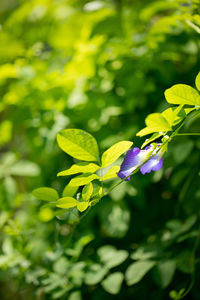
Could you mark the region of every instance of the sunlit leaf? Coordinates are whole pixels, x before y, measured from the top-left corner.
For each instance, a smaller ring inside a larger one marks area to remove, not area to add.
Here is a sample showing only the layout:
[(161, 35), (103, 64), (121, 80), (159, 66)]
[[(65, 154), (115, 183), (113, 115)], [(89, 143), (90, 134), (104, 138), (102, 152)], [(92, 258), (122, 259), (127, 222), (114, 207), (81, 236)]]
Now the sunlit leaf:
[(40, 187), (42, 188), (38, 188), (34, 190), (33, 189), (32, 195), (41, 200), (48, 201), (56, 201), (59, 197), (59, 196), (56, 190), (55, 190), (51, 188), (45, 187)]
[(77, 159), (87, 161), (98, 161), (99, 159), (99, 152), (98, 148), (97, 143), (93, 136), (86, 132), (86, 131), (78, 129), (67, 129), (60, 131), (57, 135), (57, 141), (60, 148), (65, 152), (71, 156)]
[(93, 192), (93, 187), (92, 183), (88, 183), (90, 184), (85, 185), (82, 191), (82, 197), (84, 201), (89, 201), (90, 198)]
[(198, 90), (200, 91), (200, 72), (199, 72), (195, 80), (195, 83)]
[(103, 177), (103, 180), (105, 180), (117, 177), (117, 174), (116, 174), (120, 169), (120, 167), (118, 166), (112, 166)]
[(71, 197), (62, 197), (64, 198), (60, 198), (57, 202), (56, 206), (60, 208), (71, 208), (77, 206), (78, 202), (79, 203), (75, 198)]
[(72, 179), (71, 178), (70, 185), (73, 186), (80, 186), (85, 185), (96, 179), (98, 179), (99, 181), (100, 177), (98, 175), (94, 174), (90, 175), (86, 174), (82, 175), (76, 177)]
[(80, 173), (93, 173), (97, 171), (100, 167), (97, 165), (93, 163), (82, 163), (78, 164), (75, 164), (73, 165), (68, 169), (64, 171), (59, 172), (57, 175), (58, 176), (66, 176), (75, 174)]
[(78, 202), (77, 205), (77, 209), (81, 212), (85, 211), (88, 207), (89, 205), (89, 203), (87, 202)]
[(133, 145), (133, 142), (127, 141), (120, 141), (112, 146), (107, 150), (103, 153), (102, 158), (102, 167), (104, 168), (112, 164), (113, 163), (125, 152)]
[(193, 105), (200, 105), (200, 96), (198, 92), (193, 88), (190, 86), (183, 84), (178, 84), (176, 85), (175, 85), (165, 91), (165, 96), (168, 103), (174, 104)]

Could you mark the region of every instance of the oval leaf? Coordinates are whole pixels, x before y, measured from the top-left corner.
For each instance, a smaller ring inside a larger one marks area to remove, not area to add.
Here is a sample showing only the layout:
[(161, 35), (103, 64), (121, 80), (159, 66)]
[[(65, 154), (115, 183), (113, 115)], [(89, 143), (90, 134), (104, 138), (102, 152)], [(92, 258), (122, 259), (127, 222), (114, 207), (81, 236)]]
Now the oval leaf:
[(48, 201), (58, 201), (56, 200), (60, 197), (59, 196), (56, 190), (55, 190), (51, 188), (45, 187), (40, 187), (42, 188), (38, 188), (34, 190), (33, 189), (32, 195), (41, 200)]
[(64, 171), (58, 173), (57, 176), (66, 176), (75, 174), (80, 173), (93, 173), (97, 171), (100, 167), (97, 165), (93, 163), (79, 163), (81, 164), (76, 164), (72, 165), (72, 167)]
[(65, 152), (71, 156), (77, 159), (85, 161), (98, 161), (99, 159), (99, 152), (98, 148), (97, 143), (93, 136), (86, 132), (82, 130), (78, 129), (65, 129), (67, 130), (63, 130), (57, 134), (57, 141), (60, 148)]
[(200, 96), (198, 92), (193, 88), (187, 85), (183, 84), (178, 84), (176, 85), (175, 85), (165, 91), (165, 96), (168, 103), (174, 104), (193, 105), (200, 105)]
[(140, 261), (132, 263), (127, 269), (125, 274), (125, 278), (128, 286), (138, 283), (145, 275), (155, 264), (155, 262), (153, 261), (149, 261), (145, 260), (147, 261)]
[(62, 197), (64, 198), (60, 198), (57, 202), (56, 206), (60, 208), (71, 208), (77, 206), (78, 202), (79, 203), (75, 198), (71, 197)]
[(89, 199), (90, 199), (93, 192), (93, 187), (92, 183), (88, 183), (90, 184), (85, 185), (82, 191), (82, 197), (84, 201), (89, 201)]
[(103, 153), (102, 158), (102, 167), (104, 168), (110, 165), (114, 162), (125, 152), (133, 145), (133, 142), (127, 141), (120, 141), (112, 146), (107, 150)]
[(78, 202), (77, 207), (77, 209), (81, 212), (85, 211), (87, 209), (89, 205), (89, 203), (87, 202)]
[(117, 177), (117, 174), (116, 174), (120, 169), (120, 167), (118, 166), (112, 166), (108, 171), (103, 177), (103, 180), (106, 180)]
[(76, 177), (71, 180), (69, 184), (72, 186), (80, 186), (85, 185), (96, 179), (98, 179), (99, 181), (100, 177), (98, 175), (94, 174), (90, 175), (86, 174), (82, 175)]
[(65, 197), (69, 196), (72, 197), (74, 196), (78, 189), (78, 186), (72, 186), (69, 184), (67, 185), (66, 185), (63, 191), (62, 196)]

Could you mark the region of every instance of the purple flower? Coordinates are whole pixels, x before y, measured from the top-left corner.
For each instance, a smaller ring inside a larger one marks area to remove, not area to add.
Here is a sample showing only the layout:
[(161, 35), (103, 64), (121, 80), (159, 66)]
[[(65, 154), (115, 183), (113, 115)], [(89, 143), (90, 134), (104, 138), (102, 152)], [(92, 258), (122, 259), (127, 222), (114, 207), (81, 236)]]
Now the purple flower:
[[(128, 176), (129, 176), (126, 180), (126, 181), (130, 180), (130, 176), (135, 169), (139, 166), (142, 165), (140, 169), (140, 170), (143, 175), (152, 171), (157, 171), (161, 169), (163, 165), (163, 160), (161, 157), (161, 152), (157, 150), (161, 144), (157, 144), (157, 146), (153, 146), (156, 144), (151, 144), (148, 146), (143, 150), (138, 149), (140, 148), (135, 148), (131, 149), (128, 151), (120, 168), (120, 170), (117, 174), (122, 180)], [(142, 164), (149, 158), (149, 159), (143, 166)]]

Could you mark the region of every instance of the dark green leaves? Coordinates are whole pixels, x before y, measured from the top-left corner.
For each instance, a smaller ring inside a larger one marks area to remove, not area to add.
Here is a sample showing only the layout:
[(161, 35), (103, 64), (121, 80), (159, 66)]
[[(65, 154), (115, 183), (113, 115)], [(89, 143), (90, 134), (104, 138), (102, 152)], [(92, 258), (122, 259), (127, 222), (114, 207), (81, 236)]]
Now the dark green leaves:
[(60, 131), (57, 135), (57, 141), (60, 148), (65, 152), (71, 156), (77, 159), (85, 161), (99, 161), (99, 152), (98, 148), (97, 143), (93, 136), (86, 132), (82, 130), (78, 129), (67, 129)]

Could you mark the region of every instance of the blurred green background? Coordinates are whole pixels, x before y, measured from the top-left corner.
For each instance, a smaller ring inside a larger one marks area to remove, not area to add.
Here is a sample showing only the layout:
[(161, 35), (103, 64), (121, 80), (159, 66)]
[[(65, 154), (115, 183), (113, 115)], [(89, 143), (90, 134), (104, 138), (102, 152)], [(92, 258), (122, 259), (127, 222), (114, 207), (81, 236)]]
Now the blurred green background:
[[(130, 182), (123, 184), (97, 205), (90, 212), (79, 224), (73, 237), (69, 239), (77, 214), (71, 212), (61, 216), (54, 216), (54, 210), (46, 207), (30, 194), (33, 189), (42, 186), (54, 187), (61, 192), (69, 179), (55, 177), (58, 172), (69, 167), (74, 161), (59, 149), (56, 143), (56, 133), (63, 128), (79, 128), (90, 132), (97, 140), (103, 151), (121, 139), (134, 141), (134, 145), (139, 147), (144, 140), (134, 136), (144, 125), (144, 120), (147, 114), (165, 109), (164, 90), (177, 83), (184, 83), (194, 86), (194, 79), (200, 68), (200, 0), (150, 0), (107, 0), (97, 1), (75, 0), (0, 0), (0, 300), (13, 299), (67, 299), (71, 300), (90, 299), (135, 299), (162, 300), (177, 297), (175, 292), (188, 287), (195, 273), (195, 280), (187, 299), (200, 299), (199, 251), (195, 243), (198, 233), (200, 201), (199, 162), (200, 140), (196, 137), (180, 137), (171, 144), (165, 157), (163, 170), (143, 176), (138, 173)], [(136, 260), (142, 260), (155, 257), (157, 263), (137, 284), (128, 286), (122, 279), (128, 267)], [(185, 131), (196, 132), (200, 127), (199, 122), (195, 119), (186, 124)], [(105, 279), (112, 274), (116, 276)]]

